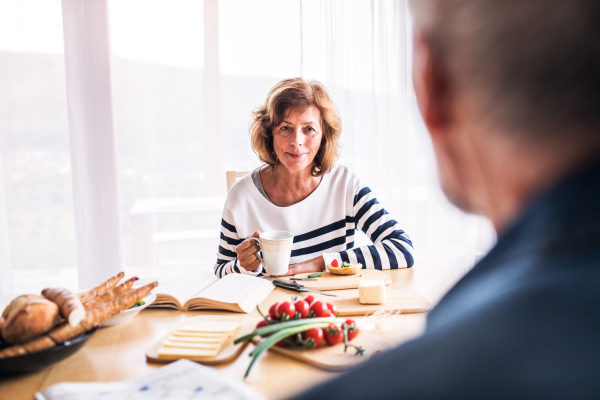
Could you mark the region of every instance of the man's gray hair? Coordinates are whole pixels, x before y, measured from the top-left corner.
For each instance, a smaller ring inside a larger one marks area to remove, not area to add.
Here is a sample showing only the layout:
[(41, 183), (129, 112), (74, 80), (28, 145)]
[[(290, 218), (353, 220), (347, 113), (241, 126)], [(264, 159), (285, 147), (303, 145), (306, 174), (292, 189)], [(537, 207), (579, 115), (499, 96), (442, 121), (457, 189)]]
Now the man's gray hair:
[(541, 135), (549, 139), (561, 132), (570, 134), (587, 135), (589, 139), (600, 137), (600, 0), (412, 0), (411, 4), (416, 21), (423, 29), (436, 60), (440, 61), (451, 78), (453, 93), (467, 93), (474, 101), (475, 111), (490, 122), (516, 134)]

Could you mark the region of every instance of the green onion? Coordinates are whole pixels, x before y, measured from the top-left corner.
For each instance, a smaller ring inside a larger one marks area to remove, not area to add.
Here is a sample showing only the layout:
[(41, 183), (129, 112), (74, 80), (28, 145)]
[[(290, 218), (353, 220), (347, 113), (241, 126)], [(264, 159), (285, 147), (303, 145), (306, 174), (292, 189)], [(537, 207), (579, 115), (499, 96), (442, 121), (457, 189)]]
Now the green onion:
[(342, 318), (329, 317), (324, 318), (310, 318), (299, 320), (291, 320), (270, 325), (255, 330), (249, 334), (239, 338), (234, 341), (234, 344), (237, 344), (241, 342), (247, 341), (258, 335), (262, 336), (285, 329), (295, 327), (305, 327), (305, 331), (307, 325), (311, 325), (315, 323), (341, 323), (346, 320)]
[[(312, 323), (294, 327), (290, 327), (286, 329), (281, 329), (258, 344), (254, 350), (250, 354), (252, 360), (244, 376), (244, 380), (247, 377), (252, 367), (261, 354), (281, 340), (298, 333), (304, 332), (306, 330), (314, 327), (319, 328), (326, 328), (331, 322), (314, 322)], [(322, 320), (327, 318), (318, 318)]]
[(320, 272), (316, 272), (318, 273), (315, 273), (308, 275), (308, 278), (314, 278), (321, 277), (322, 273)]
[[(327, 327), (331, 323), (323, 322), (311, 324), (309, 327), (295, 327), (284, 329), (266, 338), (258, 344), (254, 350), (248, 355), (253, 356), (258, 352), (260, 352), (263, 347), (269, 348), (280, 340), (298, 333), (300, 333), (314, 327), (318, 328), (322, 328)], [(273, 343), (269, 345), (270, 342), (274, 342)]]

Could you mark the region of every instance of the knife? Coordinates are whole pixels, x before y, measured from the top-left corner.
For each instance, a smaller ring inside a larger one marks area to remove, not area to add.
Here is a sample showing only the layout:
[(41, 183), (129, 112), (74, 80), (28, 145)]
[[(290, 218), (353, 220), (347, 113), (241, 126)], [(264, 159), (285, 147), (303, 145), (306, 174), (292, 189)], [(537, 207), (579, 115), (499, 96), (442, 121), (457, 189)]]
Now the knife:
[(303, 292), (307, 291), (316, 293), (328, 296), (337, 297), (337, 295), (316, 290), (308, 288), (302, 285), (297, 284), (292, 282), (288, 282), (280, 280), (274, 280), (272, 283), (276, 286), (282, 288), (290, 290), (294, 290), (299, 292)]

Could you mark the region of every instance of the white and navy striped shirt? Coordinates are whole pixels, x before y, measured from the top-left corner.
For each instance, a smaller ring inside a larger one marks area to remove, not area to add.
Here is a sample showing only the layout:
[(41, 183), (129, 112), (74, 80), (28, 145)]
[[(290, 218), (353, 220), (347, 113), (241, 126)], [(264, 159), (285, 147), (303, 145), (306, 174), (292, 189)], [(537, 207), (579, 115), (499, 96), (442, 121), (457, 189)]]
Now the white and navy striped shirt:
[[(322, 255), (326, 264), (330, 264), (333, 259), (362, 264), (363, 268), (378, 269), (410, 268), (414, 263), (412, 243), (407, 235), (377, 200), (371, 190), (344, 166), (337, 166), (324, 175), (319, 185), (305, 200), (288, 207), (277, 207), (260, 193), (249, 174), (236, 183), (228, 193), (223, 213), (215, 273), (219, 278), (231, 273), (243, 273), (258, 276), (266, 274), (261, 265), (256, 271), (247, 271), (239, 266), (235, 251), (236, 246), (256, 231), (288, 231), (294, 234), (290, 264), (295, 264)], [(354, 237), (357, 229), (362, 230), (371, 240), (373, 245), (354, 247)]]

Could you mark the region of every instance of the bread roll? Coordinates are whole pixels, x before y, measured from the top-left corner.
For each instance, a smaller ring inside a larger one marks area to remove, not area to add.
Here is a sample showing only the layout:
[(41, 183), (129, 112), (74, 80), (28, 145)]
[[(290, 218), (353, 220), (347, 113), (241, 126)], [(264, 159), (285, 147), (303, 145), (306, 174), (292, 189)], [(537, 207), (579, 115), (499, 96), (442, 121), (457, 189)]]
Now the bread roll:
[(37, 295), (24, 295), (18, 297), (11, 302), (3, 312), (4, 323), (2, 327), (2, 337), (6, 342), (11, 344), (22, 343), (47, 332), (55, 326), (59, 319), (59, 312), (58, 307), (55, 303)]

